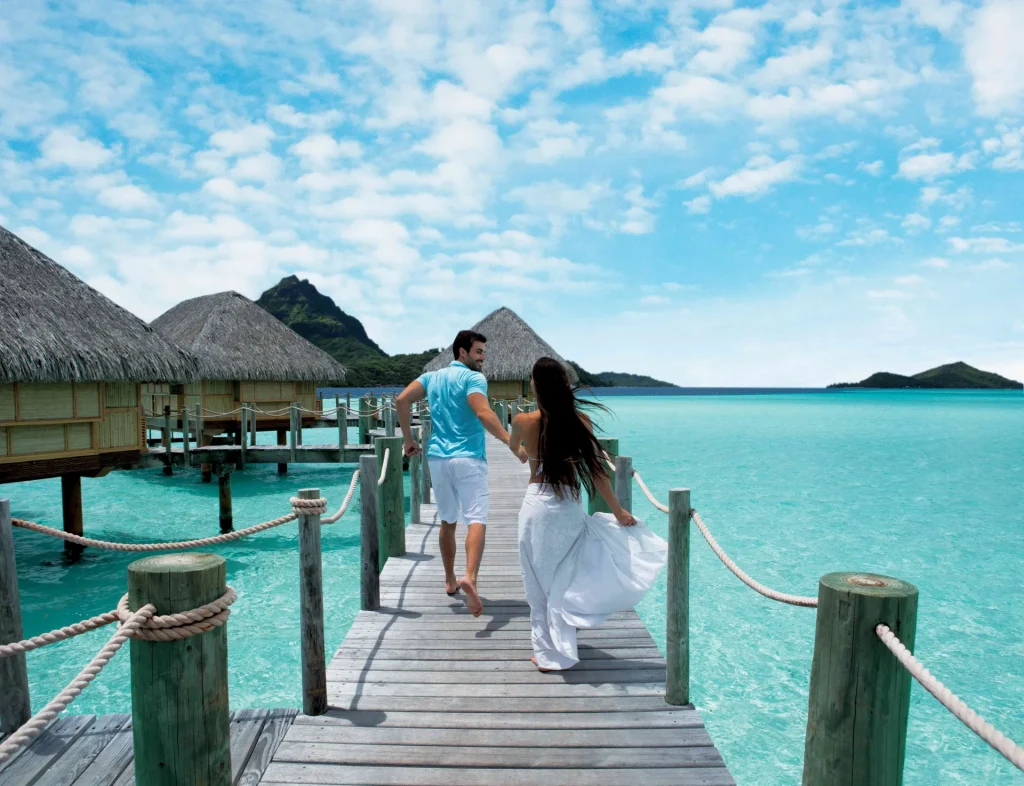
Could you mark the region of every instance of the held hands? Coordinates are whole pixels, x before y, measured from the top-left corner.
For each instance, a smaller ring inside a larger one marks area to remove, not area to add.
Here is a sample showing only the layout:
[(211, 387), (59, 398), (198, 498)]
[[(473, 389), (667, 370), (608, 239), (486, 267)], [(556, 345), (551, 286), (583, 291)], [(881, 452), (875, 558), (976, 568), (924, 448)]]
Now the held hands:
[(405, 440), (404, 443), (403, 450), (404, 456), (409, 457), (421, 453), (421, 449), (418, 443), (414, 440)]
[(525, 446), (521, 446), (518, 451), (518, 456), (521, 463), (525, 464), (529, 461), (529, 457), (526, 450)]
[(616, 519), (621, 526), (628, 527), (635, 526), (637, 522), (634, 516), (621, 507), (614, 513)]

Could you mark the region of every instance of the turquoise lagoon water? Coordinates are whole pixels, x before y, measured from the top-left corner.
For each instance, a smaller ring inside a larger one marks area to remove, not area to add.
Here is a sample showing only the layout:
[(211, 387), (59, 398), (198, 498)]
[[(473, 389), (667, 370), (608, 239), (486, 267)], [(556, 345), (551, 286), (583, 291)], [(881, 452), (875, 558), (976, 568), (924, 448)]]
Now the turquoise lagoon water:
[[(948, 686), (1013, 739), (1024, 741), (1024, 580), (1024, 396), (1015, 393), (846, 391), (828, 394), (604, 398), (614, 413), (603, 421), (662, 500), (671, 486), (685, 486), (721, 544), (749, 573), (770, 586), (797, 594), (815, 594), (818, 576), (836, 570), (876, 571), (914, 582), (921, 592), (916, 653)], [(693, 698), (740, 786), (780, 786), (799, 783), (815, 612), (767, 601), (740, 584), (718, 561), (694, 529), (691, 587), (691, 677)], [(288, 525), (218, 550), (228, 561), (229, 582), (241, 593), (230, 623), (231, 701), (233, 707), (299, 705), (297, 561), (295, 527)], [(168, 480), (157, 469), (83, 481), (88, 534), (122, 540), (175, 539), (217, 532), (217, 487), (199, 482), (198, 472), (180, 472)], [(123, 592), (125, 569), (132, 557), (90, 550), (77, 566), (63, 565), (59, 543), (35, 534), (15, 531), (26, 634), (35, 634), (111, 608)], [(914, 684), (905, 784), (1019, 784), (1022, 776)], [(233, 477), (236, 527), (286, 513), (288, 496), (300, 487), (319, 486), (334, 506), (344, 495), (353, 467), (297, 466), (281, 479), (273, 466), (254, 466)], [(358, 607), (358, 501), (345, 518), (323, 532), (328, 651), (339, 645)], [(28, 655), (35, 708), (58, 691), (94, 653), (106, 633), (98, 632)], [(71, 708), (77, 712), (128, 711), (128, 659), (120, 655)], [(15, 515), (60, 526), (59, 483), (46, 481), (5, 486)], [(664, 646), (664, 577), (638, 609), (660, 645)], [(664, 536), (665, 518), (634, 490), (635, 511)], [(331, 441), (331, 429), (305, 432), (305, 444)]]

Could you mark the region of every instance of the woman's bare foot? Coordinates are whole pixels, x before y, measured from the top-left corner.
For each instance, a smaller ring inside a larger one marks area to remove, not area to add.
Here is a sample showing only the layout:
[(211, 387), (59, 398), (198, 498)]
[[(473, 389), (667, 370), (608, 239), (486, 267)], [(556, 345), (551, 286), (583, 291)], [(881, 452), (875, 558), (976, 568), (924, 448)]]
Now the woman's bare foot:
[(459, 590), (460, 586), (458, 580), (453, 577), (450, 578), (446, 577), (445, 586), (446, 594), (453, 597)]
[(540, 667), (537, 663), (536, 657), (531, 657), (531, 661), (538, 669), (542, 673), (548, 673), (552, 670)]
[(458, 583), (460, 587), (465, 594), (468, 609), (474, 617), (480, 616), (483, 610), (483, 604), (476, 590), (475, 583), (463, 577)]

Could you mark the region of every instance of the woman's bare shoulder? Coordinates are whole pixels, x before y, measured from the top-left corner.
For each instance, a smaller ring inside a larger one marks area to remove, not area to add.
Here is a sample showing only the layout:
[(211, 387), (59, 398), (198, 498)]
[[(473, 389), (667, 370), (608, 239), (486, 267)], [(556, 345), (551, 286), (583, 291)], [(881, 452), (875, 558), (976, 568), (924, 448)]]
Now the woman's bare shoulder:
[(525, 427), (540, 422), (540, 413), (538, 409), (537, 411), (525, 412), (517, 414), (513, 420), (513, 421)]

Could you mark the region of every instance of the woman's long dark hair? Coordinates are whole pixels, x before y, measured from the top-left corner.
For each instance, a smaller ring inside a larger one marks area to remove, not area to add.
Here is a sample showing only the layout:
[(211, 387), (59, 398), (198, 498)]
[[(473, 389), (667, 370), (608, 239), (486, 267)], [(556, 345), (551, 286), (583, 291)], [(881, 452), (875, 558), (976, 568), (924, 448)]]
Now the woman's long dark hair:
[(540, 416), (540, 431), (538, 457), (542, 463), (541, 476), (544, 482), (551, 485), (558, 497), (570, 492), (578, 499), (582, 487), (592, 498), (595, 493), (595, 482), (609, 474), (603, 459), (603, 449), (582, 417), (582, 407), (608, 411), (602, 404), (578, 399), (563, 365), (552, 357), (542, 357), (533, 365), (532, 376)]

